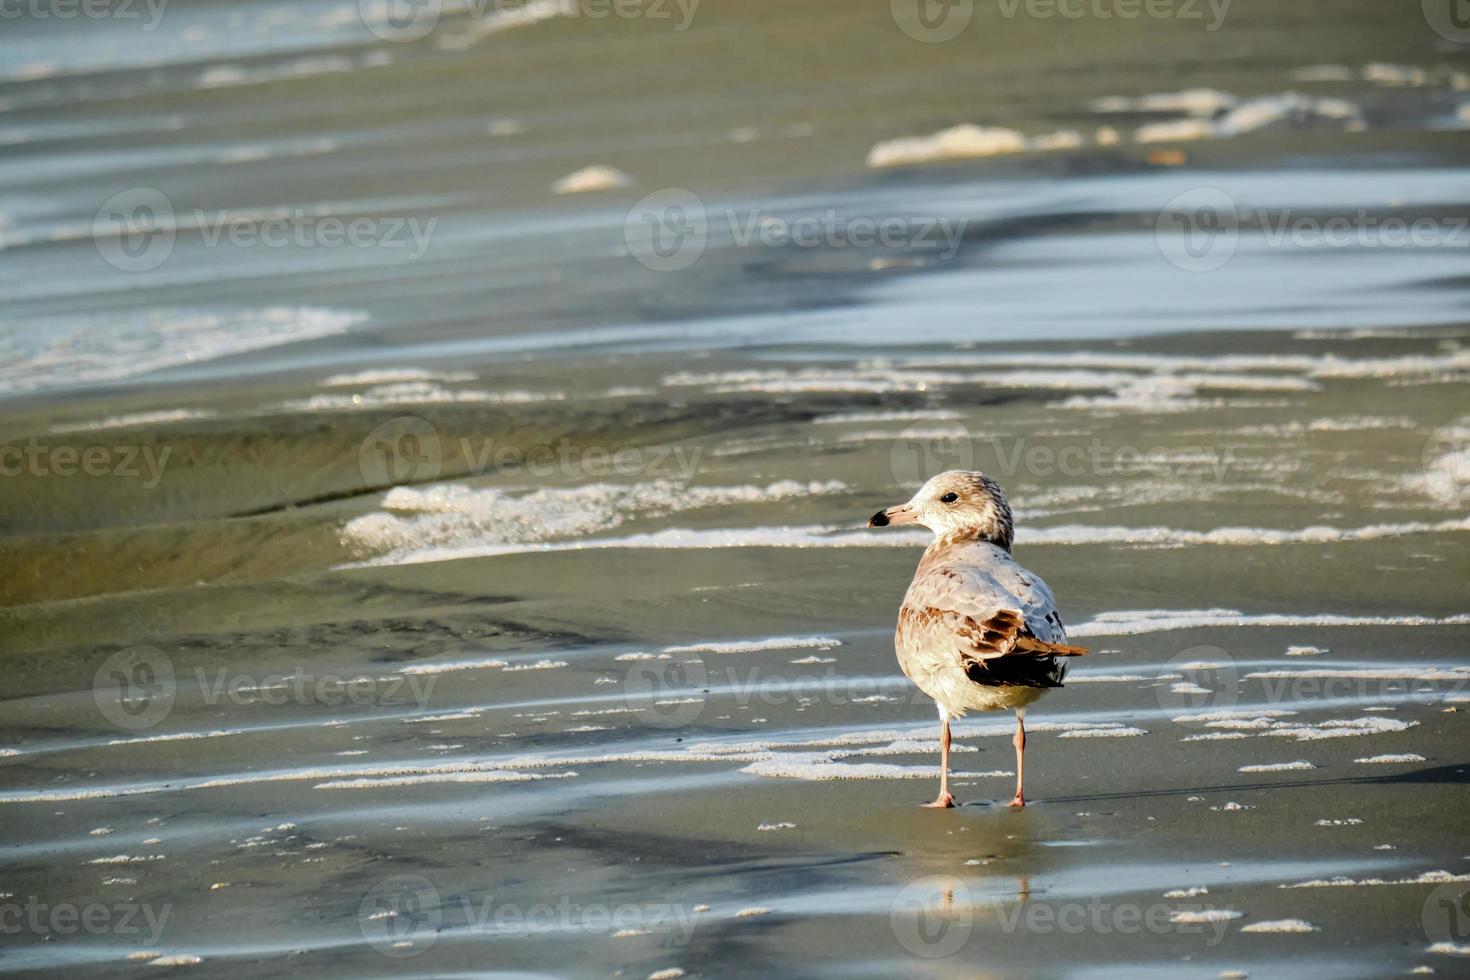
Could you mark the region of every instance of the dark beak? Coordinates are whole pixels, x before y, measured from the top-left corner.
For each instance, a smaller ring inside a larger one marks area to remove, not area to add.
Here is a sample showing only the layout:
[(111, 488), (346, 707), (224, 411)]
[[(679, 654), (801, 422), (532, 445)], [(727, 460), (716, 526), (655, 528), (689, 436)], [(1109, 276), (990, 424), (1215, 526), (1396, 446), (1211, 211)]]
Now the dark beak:
[(867, 523), (868, 528), (916, 524), (917, 518), (909, 504), (904, 504), (888, 508), (873, 515)]

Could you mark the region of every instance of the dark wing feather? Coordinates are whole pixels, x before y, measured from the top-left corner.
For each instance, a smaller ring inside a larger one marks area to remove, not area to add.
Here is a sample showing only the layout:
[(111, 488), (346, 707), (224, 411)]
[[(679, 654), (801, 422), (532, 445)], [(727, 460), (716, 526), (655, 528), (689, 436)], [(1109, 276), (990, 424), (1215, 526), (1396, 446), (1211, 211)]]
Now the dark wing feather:
[(907, 606), (900, 610), (900, 633), (925, 634), (930, 643), (943, 636), (949, 640), (947, 645), (957, 657), (972, 682), (989, 686), (1061, 687), (1066, 668), (1058, 657), (1086, 654), (1085, 648), (1045, 642), (1033, 636), (1020, 611), (1001, 609), (982, 621), (953, 610), (932, 608), (916, 609)]

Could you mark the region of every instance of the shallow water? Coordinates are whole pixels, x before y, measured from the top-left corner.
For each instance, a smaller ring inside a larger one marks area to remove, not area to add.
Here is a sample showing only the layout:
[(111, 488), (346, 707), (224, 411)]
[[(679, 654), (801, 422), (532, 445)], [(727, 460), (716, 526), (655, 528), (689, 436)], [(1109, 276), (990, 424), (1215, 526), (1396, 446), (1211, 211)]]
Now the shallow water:
[[(0, 973), (69, 976), (152, 975), (168, 965), (235, 976), (648, 976), (662, 970), (882, 976), (1380, 976), (1459, 966), (1467, 853), (1462, 814), (1470, 518), (1464, 54), (1418, 15), (1377, 4), (1232, 4), (1221, 23), (1011, 17), (983, 4), (952, 41), (914, 41), (883, 9), (705, 1), (682, 31), (656, 18), (598, 20), (542, 4), (516, 22), (453, 6), (422, 40), (383, 40), (342, 4), (203, 4), (165, 12), (142, 46), (128, 21), (18, 22), (0, 40), (0, 452), (0, 656), (0, 909), (37, 910), (1, 939)], [(1017, 558), (1050, 581), (1085, 659), (1029, 715), (1028, 809), (1012, 813), (1011, 719), (973, 715), (956, 728), (957, 811), (929, 812), (938, 747), (933, 708), (896, 670), (890, 630), (924, 535), (864, 530), (865, 517), (947, 466), (985, 468), (1018, 509)], [(552, 183), (592, 164), (622, 170), (628, 186), (558, 196)], [(358, 217), (375, 237), (363, 247), (323, 245), (324, 219)], [(278, 248), (248, 238), (274, 212), (306, 236)], [(970, 157), (870, 167), (888, 157), (958, 144)], [(1012, 131), (897, 145), (968, 123)], [(110, 218), (142, 204), (172, 220), (128, 228)], [(1313, 932), (1247, 929), (1301, 918)]]

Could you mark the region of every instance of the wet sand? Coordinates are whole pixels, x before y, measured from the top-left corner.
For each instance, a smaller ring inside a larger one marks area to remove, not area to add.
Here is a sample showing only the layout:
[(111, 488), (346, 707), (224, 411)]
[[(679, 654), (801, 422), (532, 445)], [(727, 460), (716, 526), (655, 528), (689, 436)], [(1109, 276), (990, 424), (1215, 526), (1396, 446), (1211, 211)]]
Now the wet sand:
[[(926, 974), (1386, 976), (1424, 965), (1453, 974), (1452, 925), (1436, 902), (1467, 887), (1458, 805), (1466, 692), (1463, 520), (1446, 492), (1459, 430), (1429, 427), (1459, 402), (1456, 331), (1417, 337), (1236, 335), (1137, 342), (1070, 354), (1102, 374), (1088, 380), (989, 364), (984, 349), (915, 351), (888, 359), (710, 357), (691, 375), (684, 359), (608, 364), (628, 387), (656, 386), (675, 399), (600, 412), (578, 445), (686, 450), (694, 479), (656, 471), (580, 481), (522, 470), (471, 473), (448, 451), (434, 481), (282, 509), (264, 503), (273, 481), (236, 487), (250, 502), (176, 492), (168, 505), (197, 508), (189, 522), (26, 538), (6, 544), (32, 576), (11, 579), (3, 746), (6, 891), (162, 925), (13, 941), (6, 968), (29, 974), (151, 975), (143, 956), (201, 958), (200, 968), (241, 976), (284, 970), (313, 976), (724, 973)], [(915, 468), (965, 453), (1008, 485), (1021, 520), (1016, 554), (1053, 584), (1074, 638), (1094, 650), (1030, 715), (1029, 807), (1013, 813), (1009, 717), (973, 716), (957, 727), (957, 811), (923, 811), (937, 772), (935, 713), (896, 670), (890, 628), (923, 536), (862, 531), (862, 516), (911, 490)], [(330, 414), (322, 486), (365, 479), (351, 444), (378, 426), (381, 409)], [(128, 428), (195, 458), (259, 424), (242, 418)], [(449, 447), (505, 410), (423, 405), (414, 410)], [(576, 395), (519, 414), (561, 434), (592, 418)], [(209, 553), (232, 547), (254, 555), (215, 573)], [(1187, 369), (1204, 378), (1190, 394), (1164, 384)], [(630, 419), (622, 440), (596, 438)]]

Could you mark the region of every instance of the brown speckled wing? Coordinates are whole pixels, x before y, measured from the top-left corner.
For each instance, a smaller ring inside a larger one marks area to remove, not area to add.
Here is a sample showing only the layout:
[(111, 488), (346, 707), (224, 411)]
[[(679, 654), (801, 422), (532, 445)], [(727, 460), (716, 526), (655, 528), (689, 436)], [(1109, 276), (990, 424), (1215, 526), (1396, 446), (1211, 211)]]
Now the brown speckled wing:
[(1066, 668), (1057, 658), (1086, 653), (1084, 648), (1048, 643), (1031, 635), (1020, 612), (1015, 610), (998, 610), (982, 621), (955, 610), (906, 606), (900, 610), (897, 633), (900, 649), (925, 651), (952, 659), (974, 683), (995, 686), (1060, 687)]

